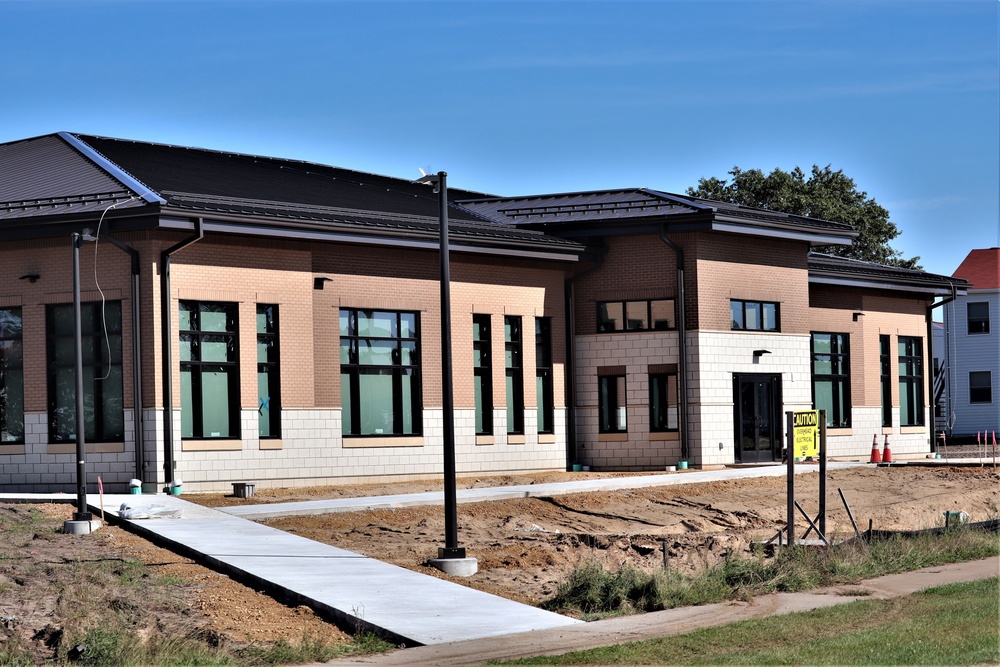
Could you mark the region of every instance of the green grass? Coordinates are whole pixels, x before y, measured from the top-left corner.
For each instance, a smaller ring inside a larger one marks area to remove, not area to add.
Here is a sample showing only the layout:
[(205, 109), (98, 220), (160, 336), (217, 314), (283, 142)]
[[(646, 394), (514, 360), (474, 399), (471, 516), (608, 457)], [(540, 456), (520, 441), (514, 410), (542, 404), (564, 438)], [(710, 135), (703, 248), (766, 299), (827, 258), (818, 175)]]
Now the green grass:
[(577, 568), (543, 607), (553, 611), (578, 615), (588, 620), (615, 615), (655, 611), (682, 606), (706, 604), (734, 599), (749, 599), (755, 596), (777, 592), (795, 592), (823, 586), (855, 583), (863, 579), (948, 563), (969, 561), (1000, 554), (1000, 536), (962, 527), (938, 535), (925, 534), (914, 537), (895, 537), (870, 544), (857, 543), (826, 550), (798, 548), (779, 550), (775, 557), (757, 553), (745, 558), (732, 556), (694, 576), (660, 570), (649, 572), (629, 567), (609, 572), (596, 562), (585, 563)]
[(995, 578), (968, 583), (954, 584), (890, 600), (862, 600), (814, 611), (741, 622), (682, 635), (558, 655), (489, 664), (512, 665), (708, 665), (733, 664), (760, 665), (800, 664), (817, 665), (959, 665), (1000, 663), (1000, 579)]

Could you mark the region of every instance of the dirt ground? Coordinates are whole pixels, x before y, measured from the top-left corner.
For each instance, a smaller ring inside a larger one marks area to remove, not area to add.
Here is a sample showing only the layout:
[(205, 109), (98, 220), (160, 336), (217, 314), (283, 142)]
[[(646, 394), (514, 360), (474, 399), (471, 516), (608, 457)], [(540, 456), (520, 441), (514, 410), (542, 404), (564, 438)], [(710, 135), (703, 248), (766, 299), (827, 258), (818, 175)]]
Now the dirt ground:
[[(454, 581), (535, 605), (550, 596), (576, 565), (593, 558), (612, 567), (629, 564), (649, 569), (662, 566), (665, 543), (670, 568), (692, 572), (720, 559), (727, 551), (744, 552), (753, 540), (772, 536), (785, 521), (785, 478), (779, 477), (673, 486), (631, 491), (581, 494), (458, 505), (459, 541), (480, 562), (477, 575)], [(51, 528), (5, 532), (0, 548), (0, 644), (16, 635), (36, 648), (37, 662), (50, 659), (62, 628), (80, 613), (81, 603), (68, 593), (74, 589), (72, 563), (107, 563), (113, 583), (126, 579), (129, 559), (145, 562), (150, 576), (171, 581), (169, 600), (141, 599), (143, 587), (119, 591), (104, 602), (91, 603), (96, 615), (121, 606), (145, 612), (144, 632), (176, 633), (239, 645), (316, 636), (333, 643), (348, 637), (305, 607), (293, 608), (116, 527), (110, 525), (88, 536), (63, 536)], [(974, 522), (1000, 515), (1000, 475), (991, 468), (912, 467), (866, 468), (831, 471), (828, 480), (828, 526), (832, 534), (852, 531), (836, 488), (842, 488), (862, 529), (872, 520), (876, 529), (917, 529), (943, 524), (942, 511), (966, 511)], [(434, 576), (448, 577), (424, 564), (443, 546), (443, 508), (429, 506), (271, 520), (269, 525)], [(260, 490), (251, 500), (217, 495), (186, 495), (186, 499), (210, 506), (425, 491), (441, 488), (436, 481), (330, 488)], [(525, 484), (603, 476), (598, 473), (551, 473), (459, 480), (459, 487)], [(73, 513), (70, 505), (0, 505), (0, 523), (23, 518), (30, 508), (59, 525)], [(797, 476), (797, 498), (811, 514), (817, 512), (817, 473)]]
[[(457, 582), (534, 605), (551, 596), (576, 565), (593, 558), (612, 568), (627, 564), (643, 568), (662, 567), (664, 543), (670, 568), (689, 573), (721, 559), (727, 551), (744, 552), (753, 541), (770, 537), (786, 522), (786, 479), (782, 476), (604, 493), (593, 493), (458, 505), (459, 543), (480, 562), (477, 575)], [(943, 525), (943, 510), (966, 511), (974, 522), (1000, 515), (1000, 475), (990, 467), (867, 467), (829, 472), (827, 483), (828, 533), (846, 535), (854, 533), (837, 490), (841, 488), (862, 531), (872, 519), (875, 529), (892, 530), (917, 529)], [(268, 520), (268, 525), (434, 576), (447, 577), (424, 563), (443, 545), (444, 520), (442, 507), (427, 506)], [(272, 489), (245, 500), (219, 496), (189, 497), (205, 504), (260, 502), (423, 491), (440, 488), (433, 483), (410, 483), (339, 489)], [(459, 487), (537, 483), (581, 478), (581, 473), (554, 473), (459, 481)], [(812, 516), (818, 512), (818, 472), (796, 476), (796, 497)], [(801, 536), (808, 525), (799, 517), (796, 530)]]

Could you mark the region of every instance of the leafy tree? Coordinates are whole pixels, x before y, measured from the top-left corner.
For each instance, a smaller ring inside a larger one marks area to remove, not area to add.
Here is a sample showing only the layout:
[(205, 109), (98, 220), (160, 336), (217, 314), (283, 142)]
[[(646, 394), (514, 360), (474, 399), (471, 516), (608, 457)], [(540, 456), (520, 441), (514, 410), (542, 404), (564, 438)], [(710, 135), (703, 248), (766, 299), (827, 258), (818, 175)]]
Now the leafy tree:
[(889, 212), (863, 191), (859, 191), (853, 179), (845, 175), (842, 170), (833, 171), (829, 165), (824, 168), (814, 165), (808, 180), (799, 166), (788, 172), (775, 168), (768, 176), (758, 169), (744, 170), (736, 166), (730, 171), (731, 181), (713, 177), (700, 179), (697, 188), (688, 188), (687, 195), (761, 209), (851, 224), (860, 233), (851, 246), (833, 246), (819, 249), (825, 252), (847, 257), (905, 268), (920, 269), (918, 257), (904, 259), (901, 252), (892, 248), (888, 242), (900, 235), (900, 230), (889, 219)]

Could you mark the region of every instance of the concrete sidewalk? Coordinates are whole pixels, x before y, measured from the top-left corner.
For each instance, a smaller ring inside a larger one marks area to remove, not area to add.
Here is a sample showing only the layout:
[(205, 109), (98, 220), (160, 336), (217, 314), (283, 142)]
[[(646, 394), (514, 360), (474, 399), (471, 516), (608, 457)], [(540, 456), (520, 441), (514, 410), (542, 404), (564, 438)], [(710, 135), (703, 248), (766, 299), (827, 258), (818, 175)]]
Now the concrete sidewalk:
[[(643, 475), (486, 488), (460, 489), (456, 492), (457, 503), (482, 502), (531, 497), (549, 497), (575, 493), (610, 491), (733, 480), (761, 477), (784, 477), (787, 473), (787, 466), (777, 464), (764, 466), (729, 468), (705, 471), (694, 470), (658, 475)], [(252, 504), (219, 508), (222, 512), (243, 518), (256, 520), (301, 515), (311, 515), (424, 505), (443, 505), (443, 491), (368, 497), (344, 498), (269, 504)], [(869, 464), (850, 462), (829, 462), (828, 471), (865, 466)], [(818, 472), (818, 464), (798, 464), (795, 469), (797, 474)]]
[[(743, 620), (822, 608), (864, 599), (888, 599), (951, 583), (964, 582), (1000, 576), (1000, 557), (928, 568), (912, 572), (885, 576), (850, 585), (839, 586), (800, 593), (785, 593), (762, 596), (747, 602), (738, 601), (674, 609), (640, 615), (615, 618), (542, 631), (511, 634), (501, 637), (413, 648), (389, 653), (340, 659), (320, 664), (324, 666), (369, 665), (392, 666), (415, 665), (433, 665), (440, 667), (480, 665), (493, 660), (509, 660), (544, 655), (553, 655), (611, 645), (677, 635), (703, 628), (719, 626)], [(868, 592), (863, 596), (856, 595), (860, 591)]]

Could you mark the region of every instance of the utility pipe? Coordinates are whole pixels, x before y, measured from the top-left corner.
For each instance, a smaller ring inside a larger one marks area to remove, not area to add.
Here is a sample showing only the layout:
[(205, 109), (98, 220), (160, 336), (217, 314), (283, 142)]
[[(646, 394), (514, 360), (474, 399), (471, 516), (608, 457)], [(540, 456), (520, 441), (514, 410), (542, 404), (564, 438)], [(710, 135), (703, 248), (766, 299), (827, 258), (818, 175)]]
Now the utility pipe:
[[(928, 388), (927, 395), (929, 399), (931, 428), (930, 429), (930, 452), (936, 452), (937, 434), (935, 414), (936, 403), (934, 393), (933, 318), (933, 309), (951, 302), (957, 298), (957, 290), (955, 284), (950, 283), (952, 295), (926, 307), (926, 324), (928, 359), (925, 366), (930, 368), (929, 379), (924, 382)], [(941, 372), (944, 372), (944, 365), (942, 364)]]
[(161, 333), (164, 421), (164, 434), (165, 478), (168, 485), (174, 481), (173, 422), (172, 363), (172, 337), (170, 283), (170, 259), (172, 254), (204, 238), (202, 218), (196, 218), (195, 223), (195, 234), (185, 239), (161, 252), (161, 281)]
[(665, 225), (660, 228), (660, 239), (674, 251), (676, 256), (676, 270), (678, 317), (679, 352), (678, 373), (678, 389), (681, 399), (679, 426), (681, 442), (681, 460), (687, 460), (690, 453), (689, 444), (688, 421), (687, 362), (686, 318), (684, 258), (683, 248), (667, 237)]

